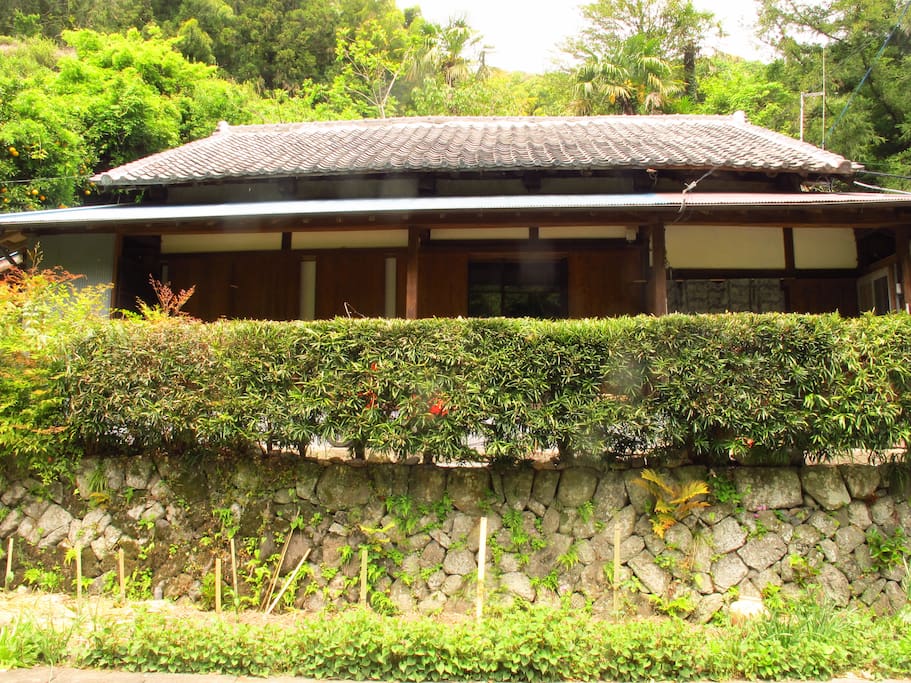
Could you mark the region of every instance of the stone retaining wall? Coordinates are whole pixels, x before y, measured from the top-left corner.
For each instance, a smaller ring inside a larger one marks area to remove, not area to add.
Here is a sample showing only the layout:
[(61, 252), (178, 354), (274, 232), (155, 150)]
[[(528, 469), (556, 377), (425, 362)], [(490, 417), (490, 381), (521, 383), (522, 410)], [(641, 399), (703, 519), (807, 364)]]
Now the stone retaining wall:
[[(615, 599), (629, 612), (674, 611), (704, 621), (736, 597), (796, 594), (816, 585), (837, 605), (858, 604), (886, 613), (905, 604), (905, 532), (911, 531), (911, 511), (907, 494), (898, 492), (889, 468), (855, 465), (795, 469), (741, 468), (711, 472), (699, 467), (682, 467), (662, 474), (666, 483), (700, 480), (716, 484), (707, 507), (696, 509), (668, 528), (662, 540), (652, 529), (652, 499), (640, 484), (641, 470), (444, 467), (386, 464), (320, 463), (283, 457), (229, 463), (208, 461), (192, 464), (168, 458), (85, 460), (74, 484), (41, 487), (33, 480), (12, 480), (0, 495), (0, 538), (17, 537), (13, 583), (22, 583), (27, 567), (38, 566), (72, 577), (73, 565), (63, 561), (68, 549), (81, 546), (84, 570), (97, 592), (113, 585), (117, 550), (123, 547), (134, 583), (174, 599), (199, 599), (204, 577), (211, 574), (215, 556), (230, 566), (229, 537), (238, 547), (242, 595), (252, 596), (288, 538), (283, 570), (286, 575), (309, 552), (293, 601), (306, 611), (339, 607), (358, 600), (359, 548), (368, 547), (371, 601), (378, 610), (471, 612), (475, 595), (480, 516), (488, 517), (487, 593), (491, 602), (591, 606), (596, 613), (611, 612)], [(614, 539), (619, 539), (619, 571), (615, 571)]]

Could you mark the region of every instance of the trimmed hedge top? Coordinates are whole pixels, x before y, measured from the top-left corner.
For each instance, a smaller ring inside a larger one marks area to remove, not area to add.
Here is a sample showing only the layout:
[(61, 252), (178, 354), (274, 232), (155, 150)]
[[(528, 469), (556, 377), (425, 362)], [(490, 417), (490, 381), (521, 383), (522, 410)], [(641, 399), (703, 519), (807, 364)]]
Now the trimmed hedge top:
[(860, 317), (732, 314), (716, 316), (667, 316), (568, 321), (428, 319), (416, 320), (340, 319), (307, 323), (229, 321), (207, 324), (176, 318), (153, 321), (110, 321), (73, 340), (55, 388), (64, 395), (66, 434), (95, 450), (232, 449), (258, 442), (299, 449), (317, 438), (348, 442), (356, 452), (366, 448), (397, 454), (430, 454), (439, 459), (479, 458), (470, 444), (482, 439), (487, 458), (523, 458), (536, 449), (558, 448), (563, 455), (623, 455), (686, 450), (692, 458), (706, 462), (767, 461), (809, 456), (822, 458), (856, 447), (881, 452), (908, 441), (911, 370), (911, 316)]

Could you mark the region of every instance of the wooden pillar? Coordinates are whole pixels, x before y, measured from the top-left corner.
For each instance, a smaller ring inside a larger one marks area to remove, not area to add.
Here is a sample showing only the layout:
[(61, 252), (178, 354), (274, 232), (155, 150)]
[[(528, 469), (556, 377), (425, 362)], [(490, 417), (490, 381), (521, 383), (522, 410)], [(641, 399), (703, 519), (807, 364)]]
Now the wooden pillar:
[(416, 319), (418, 316), (419, 266), (420, 250), (420, 229), (414, 226), (410, 226), (409, 231), (406, 278), (405, 307), (405, 319)]
[(905, 312), (911, 312), (911, 252), (908, 251), (911, 246), (911, 229), (907, 226), (902, 226), (894, 229), (895, 237), (897, 263), (901, 276), (900, 284), (901, 286), (901, 292), (900, 305)]
[(649, 313), (656, 316), (662, 316), (667, 314), (667, 303), (666, 256), (665, 227), (662, 223), (648, 226), (647, 231), (650, 247), (650, 265), (648, 275), (647, 298), (647, 308)]

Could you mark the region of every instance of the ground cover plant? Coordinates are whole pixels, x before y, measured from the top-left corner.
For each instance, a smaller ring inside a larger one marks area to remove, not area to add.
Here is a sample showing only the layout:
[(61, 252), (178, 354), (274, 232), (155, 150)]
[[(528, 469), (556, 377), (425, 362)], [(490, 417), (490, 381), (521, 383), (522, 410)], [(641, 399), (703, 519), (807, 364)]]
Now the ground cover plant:
[[(162, 614), (139, 610), (133, 621), (90, 613), (77, 628), (19, 620), (0, 628), (0, 668), (50, 664), (160, 672), (215, 672), (237, 675), (292, 675), (319, 678), (416, 681), (437, 680), (541, 681), (564, 680), (632, 680), (827, 679), (850, 671), (889, 676), (907, 676), (911, 671), (911, 648), (906, 613), (880, 619), (869, 613), (838, 609), (809, 597), (772, 610), (768, 616), (735, 626), (725, 619), (701, 627), (678, 619), (603, 621), (577, 610), (516, 607), (490, 614), (482, 621), (435, 618), (395, 619), (359, 609), (313, 617), (249, 623), (200, 614)], [(856, 638), (861, 631), (870, 637)]]

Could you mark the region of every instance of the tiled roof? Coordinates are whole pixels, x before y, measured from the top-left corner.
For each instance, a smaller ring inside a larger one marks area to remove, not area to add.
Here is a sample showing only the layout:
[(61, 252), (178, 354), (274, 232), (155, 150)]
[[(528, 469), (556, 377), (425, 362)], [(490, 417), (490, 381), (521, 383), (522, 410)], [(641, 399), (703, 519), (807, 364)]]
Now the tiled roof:
[(237, 178), (312, 176), (437, 171), (510, 171), (543, 170), (702, 169), (848, 175), (858, 168), (842, 157), (746, 122), (741, 116), (643, 116), (484, 118), (407, 118), (233, 126), (222, 123), (212, 136), (121, 166), (96, 177), (103, 184), (120, 186), (166, 184)]

